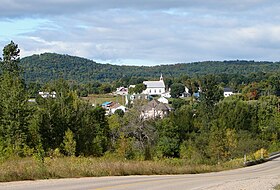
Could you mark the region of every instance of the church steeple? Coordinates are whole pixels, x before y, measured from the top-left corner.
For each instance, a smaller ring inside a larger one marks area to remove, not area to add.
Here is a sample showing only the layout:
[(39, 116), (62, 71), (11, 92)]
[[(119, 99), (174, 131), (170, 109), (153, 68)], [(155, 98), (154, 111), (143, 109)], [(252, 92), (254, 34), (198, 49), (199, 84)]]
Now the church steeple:
[(163, 77), (161, 72), (160, 81), (163, 81)]

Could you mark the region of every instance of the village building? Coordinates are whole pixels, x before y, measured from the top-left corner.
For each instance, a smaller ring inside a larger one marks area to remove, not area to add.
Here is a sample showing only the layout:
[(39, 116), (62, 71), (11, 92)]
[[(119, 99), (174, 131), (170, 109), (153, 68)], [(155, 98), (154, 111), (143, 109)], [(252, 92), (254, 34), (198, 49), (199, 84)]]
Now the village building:
[(126, 110), (128, 109), (124, 106), (120, 104), (115, 102), (109, 101), (110, 102), (105, 102), (100, 105), (105, 109), (106, 113), (105, 115), (107, 115), (114, 114), (116, 110), (120, 109), (121, 110), (124, 112), (128, 111)]
[(232, 89), (230, 88), (224, 88), (224, 94), (223, 92), (224, 97), (226, 97), (230, 96), (234, 94)]
[(118, 87), (120, 88), (117, 88), (116, 92), (113, 94), (120, 95), (127, 95), (128, 93), (128, 88), (122, 87)]
[(131, 94), (133, 95), (127, 94), (125, 97), (125, 105), (132, 104), (134, 103), (134, 100), (151, 100), (152, 98), (151, 96), (144, 94)]
[(40, 90), (39, 95), (43, 98), (56, 98), (56, 92), (55, 91), (49, 92), (41, 92)]
[(158, 100), (158, 101), (162, 103), (167, 104), (169, 103), (168, 99), (162, 96), (156, 100)]
[(113, 114), (114, 114), (116, 110), (121, 110), (125, 113), (127, 109), (126, 107), (118, 103), (116, 103), (110, 107), (110, 113)]
[(161, 76), (159, 81), (145, 81), (142, 83), (146, 86), (146, 90), (143, 91), (143, 94), (152, 95), (161, 95), (165, 93), (166, 92), (165, 90), (165, 86), (162, 75)]
[(139, 116), (143, 119), (147, 119), (162, 118), (168, 115), (173, 109), (167, 104), (162, 103), (157, 100), (153, 100), (149, 102), (147, 103), (149, 104), (142, 106), (141, 115)]

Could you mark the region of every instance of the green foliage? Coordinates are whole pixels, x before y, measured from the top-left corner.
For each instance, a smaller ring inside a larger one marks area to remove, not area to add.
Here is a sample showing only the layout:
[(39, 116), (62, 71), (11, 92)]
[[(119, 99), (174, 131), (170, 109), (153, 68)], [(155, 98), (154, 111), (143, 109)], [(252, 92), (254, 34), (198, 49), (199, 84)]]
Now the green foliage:
[(130, 137), (131, 138), (125, 138), (122, 134), (119, 139), (116, 151), (121, 158), (129, 159), (133, 159), (135, 156), (136, 151), (134, 147), (134, 139)]
[(171, 89), (170, 94), (172, 98), (177, 98), (182, 95), (183, 92), (184, 94), (185, 90), (185, 86), (183, 84), (179, 83), (175, 83), (171, 85)]
[(0, 77), (0, 135), (2, 150), (4, 153), (9, 155), (16, 154), (22, 156), (27, 152), (28, 139), (30, 136), (28, 128), (32, 112), (32, 109), (28, 105), (27, 98), (27, 94), (23, 80), (19, 76), (19, 66), (18, 68), (19, 56), (18, 58), (19, 51), (18, 46), (12, 42), (6, 46), (3, 51), (3, 62), (1, 62), (1, 66), (3, 73)]
[(208, 75), (210, 76), (206, 76), (201, 79), (201, 86), (202, 90), (201, 97), (202, 104), (206, 106), (206, 109), (208, 109), (212, 107), (223, 98), (223, 92), (221, 88), (218, 85), (217, 79), (212, 75)]
[(172, 104), (172, 106), (175, 110), (178, 109), (184, 105), (185, 105), (186, 101), (183, 99), (177, 98), (175, 98), (171, 100)]
[(183, 142), (180, 147), (180, 158), (188, 160), (191, 164), (192, 163), (196, 164), (205, 162), (205, 157), (203, 157), (203, 153), (202, 155), (199, 150), (198, 150), (196, 145), (195, 142), (190, 139)]
[(142, 83), (138, 84), (136, 84), (134, 88), (129, 88), (129, 93), (131, 94), (136, 93), (134, 94), (139, 94), (143, 92), (146, 88), (146, 86)]
[(159, 122), (157, 128), (159, 132), (159, 137), (157, 145), (157, 150), (159, 158), (160, 157), (178, 157), (179, 155), (180, 147), (179, 128), (173, 122), (173, 121), (168, 118), (166, 118)]
[(20, 51), (17, 44), (15, 44), (12, 40), (9, 44), (4, 47), (3, 52), (3, 61), (0, 62), (1, 64), (0, 63), (2, 71), (3, 72), (7, 72), (15, 74), (13, 75), (18, 75), (19, 73), (19, 64), (20, 60), (19, 55)]
[(124, 115), (124, 111), (121, 109), (117, 109), (114, 114), (116, 114), (120, 117), (123, 117)]
[(161, 157), (178, 157), (179, 153), (179, 141), (178, 139), (166, 136), (164, 136), (160, 138), (157, 146), (158, 156)]
[[(62, 78), (66, 80), (75, 81), (78, 83), (88, 83), (96, 81), (114, 81), (119, 79), (124, 86), (128, 86), (130, 84), (138, 84), (143, 82), (143, 78), (154, 78), (160, 76), (161, 72), (165, 77), (165, 82), (168, 88), (171, 86), (172, 82), (169, 77), (174, 77), (187, 74), (189, 76), (199, 76), (212, 74), (217, 75), (221, 74), (226, 75), (223, 80), (229, 82), (235, 86), (244, 82), (248, 79), (259, 80), (259, 78), (264, 76), (263, 72), (268, 73), (277, 71), (280, 67), (279, 62), (271, 63), (273, 62), (260, 62), (236, 60), (237, 61), (222, 61), (224, 62), (215, 61), (199, 62), (195, 63), (153, 66), (154, 67), (121, 66), (106, 64), (100, 64), (90, 60), (73, 56), (50, 53), (46, 53), (38, 55), (33, 55), (22, 59), (21, 64), (25, 72), (25, 79), (28, 83), (32, 81), (36, 81), (43, 83)], [(254, 70), (256, 74), (252, 76), (244, 77), (244, 75), (248, 75)], [(196, 92), (195, 84), (193, 84), (193, 92)]]
[(76, 141), (75, 141), (73, 132), (69, 129), (65, 132), (65, 136), (64, 137), (62, 146), (67, 156), (74, 156), (76, 151)]
[(77, 148), (78, 154), (82, 154), (87, 156), (90, 155), (101, 156), (108, 150), (109, 146), (109, 127), (107, 119), (105, 115), (105, 111), (102, 107), (89, 108), (88, 106), (82, 116), (80, 116), (81, 120), (81, 125), (77, 130), (78, 137), (77, 140)]

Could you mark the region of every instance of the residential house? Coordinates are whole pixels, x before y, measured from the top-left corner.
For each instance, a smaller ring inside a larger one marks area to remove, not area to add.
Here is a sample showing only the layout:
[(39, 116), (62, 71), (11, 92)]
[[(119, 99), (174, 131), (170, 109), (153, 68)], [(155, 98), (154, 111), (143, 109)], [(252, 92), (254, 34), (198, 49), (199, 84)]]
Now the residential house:
[(223, 92), (224, 96), (225, 97), (226, 97), (230, 96), (234, 94), (232, 89), (230, 88), (224, 88), (224, 94)]
[(123, 87), (119, 87), (119, 89), (118, 87), (115, 93), (117, 95), (124, 95), (128, 94), (128, 88)]
[(121, 111), (126, 112), (127, 108), (124, 106), (118, 103), (116, 103), (110, 107), (110, 113), (113, 114), (114, 114), (116, 110), (123, 110)]
[(140, 117), (144, 119), (162, 118), (168, 115), (172, 110), (172, 108), (167, 104), (162, 103), (157, 100), (153, 100), (149, 102), (148, 103), (148, 104), (143, 106), (142, 108)]
[(158, 99), (156, 99), (160, 102), (165, 103), (163, 104), (168, 104), (169, 103), (168, 99), (162, 96), (163, 97), (161, 97)]
[(180, 97), (190, 97), (191, 95), (190, 91), (186, 86), (185, 89), (185, 93), (184, 91)]
[(121, 104), (115, 102), (111, 102), (112, 101), (108, 102), (105, 102), (100, 105), (106, 110), (106, 115), (114, 114), (116, 110), (120, 109), (124, 111), (125, 113), (127, 109), (126, 107), (121, 105)]
[(56, 92), (55, 91), (49, 92), (41, 92), (40, 90), (39, 95), (43, 98), (56, 98)]
[(144, 99), (148, 100), (152, 98), (148, 95), (144, 94), (131, 94), (133, 95), (127, 94), (125, 97), (125, 105), (128, 105), (129, 103), (133, 104), (134, 100), (146, 100)]

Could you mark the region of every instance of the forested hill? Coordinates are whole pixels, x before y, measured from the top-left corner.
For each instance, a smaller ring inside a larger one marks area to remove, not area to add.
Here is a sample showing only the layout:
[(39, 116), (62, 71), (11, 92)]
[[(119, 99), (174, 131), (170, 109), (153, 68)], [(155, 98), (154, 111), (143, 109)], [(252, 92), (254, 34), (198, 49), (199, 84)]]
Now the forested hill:
[(177, 77), (184, 74), (191, 76), (210, 74), (246, 74), (254, 72), (276, 72), (280, 71), (280, 62), (265, 62), (243, 61), (238, 60), (234, 61), (211, 61), (191, 63), (180, 63), (172, 65), (163, 65), (150, 67), (146, 66), (122, 66), (107, 64), (100, 64), (88, 59), (73, 56), (50, 53), (45, 53), (38, 55), (34, 55), (21, 59), (21, 64), (24, 71), (24, 77), (27, 82), (36, 82), (42, 83), (60, 78), (75, 81), (78, 83), (85, 83), (95, 81), (111, 81), (125, 77), (129, 77), (133, 76), (138, 77), (152, 78), (159, 77), (161, 72), (166, 77)]

